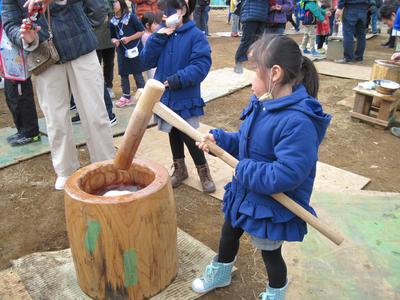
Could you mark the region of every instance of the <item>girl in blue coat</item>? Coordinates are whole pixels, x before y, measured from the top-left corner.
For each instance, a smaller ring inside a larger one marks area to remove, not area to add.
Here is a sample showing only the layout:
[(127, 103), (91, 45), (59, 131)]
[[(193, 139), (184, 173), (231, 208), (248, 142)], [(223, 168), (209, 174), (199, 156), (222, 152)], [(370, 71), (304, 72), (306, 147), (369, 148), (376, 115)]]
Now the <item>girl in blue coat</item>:
[[(200, 85), (207, 75), (211, 66), (211, 50), (204, 33), (199, 30), (190, 18), (197, 0), (165, 0), (160, 3), (167, 17), (166, 24), (162, 25), (160, 29), (149, 37), (141, 54), (142, 62), (146, 70), (157, 67), (154, 78), (165, 84), (166, 90), (161, 99), (163, 103), (179, 115), (195, 128), (199, 128), (199, 117), (204, 114), (203, 108), (205, 104), (201, 96)], [(204, 153), (196, 147), (194, 140), (162, 120), (157, 118), (159, 129), (169, 133), (170, 144), (173, 157), (174, 172), (171, 178), (173, 188), (179, 186), (188, 176), (187, 170), (184, 159), (184, 144), (186, 145), (195, 163), (202, 185), (204, 192), (214, 192), (215, 188)]]
[[(316, 165), (318, 158), (318, 148), (329, 124), (331, 117), (323, 112), (321, 105), (316, 98), (318, 90), (318, 75), (312, 62), (302, 54), (296, 42), (288, 37), (279, 35), (267, 35), (258, 40), (252, 47), (250, 54), (257, 67), (252, 83), (253, 94), (248, 105), (240, 117), (243, 121), (238, 132), (226, 132), (220, 128), (212, 130), (205, 139), (216, 143), (239, 160), (232, 181), (225, 187), (224, 208), (225, 221), (222, 230), (218, 254), (206, 269), (203, 276), (195, 280), (192, 285), (193, 291), (202, 292), (229, 285), (231, 281), (231, 272), (239, 247), (239, 239), (245, 231), (249, 234), (255, 247), (261, 250), (263, 260), (265, 264), (269, 280), (268, 288), (259, 296), (264, 300), (284, 300), (288, 283), (286, 265), (281, 253), (283, 241), (302, 241), (307, 231), (306, 223), (269, 196), (284, 192), (312, 214), (316, 215), (309, 203), (316, 171)], [(200, 143), (199, 147), (205, 151), (209, 151), (205, 143)]]
[(133, 74), (137, 88), (144, 88), (145, 82), (142, 74), (143, 70), (139, 54), (143, 47), (141, 39), (145, 29), (136, 16), (136, 15), (130, 12), (126, 3), (125, 0), (115, 0), (113, 3), (113, 7), (115, 15), (110, 22), (110, 28), (112, 41), (117, 50), (117, 55), (119, 75), (121, 76), (122, 96), (116, 103), (117, 107), (121, 107), (134, 104), (131, 95), (129, 78), (129, 74)]

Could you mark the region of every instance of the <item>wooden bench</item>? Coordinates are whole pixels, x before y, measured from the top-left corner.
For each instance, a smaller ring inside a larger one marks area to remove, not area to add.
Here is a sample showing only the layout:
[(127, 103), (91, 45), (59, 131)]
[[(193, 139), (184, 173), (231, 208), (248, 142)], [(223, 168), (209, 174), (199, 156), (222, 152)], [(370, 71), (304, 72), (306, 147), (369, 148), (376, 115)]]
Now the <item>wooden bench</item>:
[[(386, 128), (389, 124), (391, 119), (394, 115), (398, 106), (400, 103), (400, 97), (397, 91), (394, 95), (388, 95), (382, 94), (374, 90), (368, 90), (358, 87), (357, 87), (352, 90), (355, 92), (355, 98), (353, 110), (351, 113), (351, 117), (371, 124), (380, 126)], [(371, 105), (374, 99), (380, 102), (380, 107), (375, 107)], [(371, 114), (373, 112), (377, 112), (375, 115)]]

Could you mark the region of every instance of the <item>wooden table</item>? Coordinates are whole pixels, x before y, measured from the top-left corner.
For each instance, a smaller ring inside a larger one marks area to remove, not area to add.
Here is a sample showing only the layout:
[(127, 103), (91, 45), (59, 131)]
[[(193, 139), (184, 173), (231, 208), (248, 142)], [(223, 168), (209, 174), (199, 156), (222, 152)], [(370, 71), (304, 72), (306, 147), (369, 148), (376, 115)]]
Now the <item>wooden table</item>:
[[(355, 92), (355, 100), (353, 110), (351, 113), (351, 117), (360, 120), (364, 121), (371, 124), (380, 126), (386, 128), (389, 124), (391, 119), (395, 113), (398, 105), (400, 104), (400, 98), (397, 92), (391, 95), (382, 94), (374, 90), (368, 90), (358, 87), (357, 87), (352, 90)], [(378, 108), (371, 106), (375, 97), (380, 103), (380, 107)], [(377, 111), (377, 117), (370, 115), (371, 111)]]

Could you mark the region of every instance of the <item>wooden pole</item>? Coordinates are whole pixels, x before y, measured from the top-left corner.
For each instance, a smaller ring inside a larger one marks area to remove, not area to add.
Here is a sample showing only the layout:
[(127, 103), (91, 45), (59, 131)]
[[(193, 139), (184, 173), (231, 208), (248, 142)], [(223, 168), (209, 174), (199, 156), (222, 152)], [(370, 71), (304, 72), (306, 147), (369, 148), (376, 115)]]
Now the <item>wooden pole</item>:
[[(337, 245), (340, 245), (344, 239), (341, 235), (333, 230), (327, 225), (323, 223), (317, 218), (293, 200), (283, 193), (271, 195), (270, 196), (317, 230)], [(170, 109), (161, 103), (156, 103), (154, 106), (153, 112), (173, 126), (186, 134), (196, 141), (201, 142), (203, 135), (201, 133), (192, 127), (182, 118)], [(237, 168), (238, 160), (215, 144), (208, 142), (208, 145), (211, 152), (233, 168)]]

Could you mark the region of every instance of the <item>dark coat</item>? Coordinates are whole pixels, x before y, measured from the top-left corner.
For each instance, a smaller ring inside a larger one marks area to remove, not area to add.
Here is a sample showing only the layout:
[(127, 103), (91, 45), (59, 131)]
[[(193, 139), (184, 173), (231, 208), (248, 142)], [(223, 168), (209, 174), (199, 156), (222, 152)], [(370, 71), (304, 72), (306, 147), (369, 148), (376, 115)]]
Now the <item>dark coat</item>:
[(242, 0), (241, 4), (240, 19), (241, 23), (253, 21), (262, 22), (267, 22), (268, 15), (269, 11), (269, 0)]
[[(140, 53), (143, 49), (141, 38), (138, 39), (134, 40), (125, 45), (121, 42), (119, 47), (117, 49), (117, 56), (119, 72), (120, 76), (125, 76), (131, 74), (136, 74), (140, 73), (144, 71), (144, 69), (139, 56), (133, 58), (129, 58), (125, 57), (125, 53), (126, 49), (131, 49), (135, 47), (138, 47)], [(121, 39), (123, 37), (131, 36), (138, 32), (145, 31), (143, 26), (135, 14), (130, 13), (125, 15), (120, 19), (113, 17), (110, 23), (111, 38)], [(120, 29), (122, 30), (120, 33)]]

